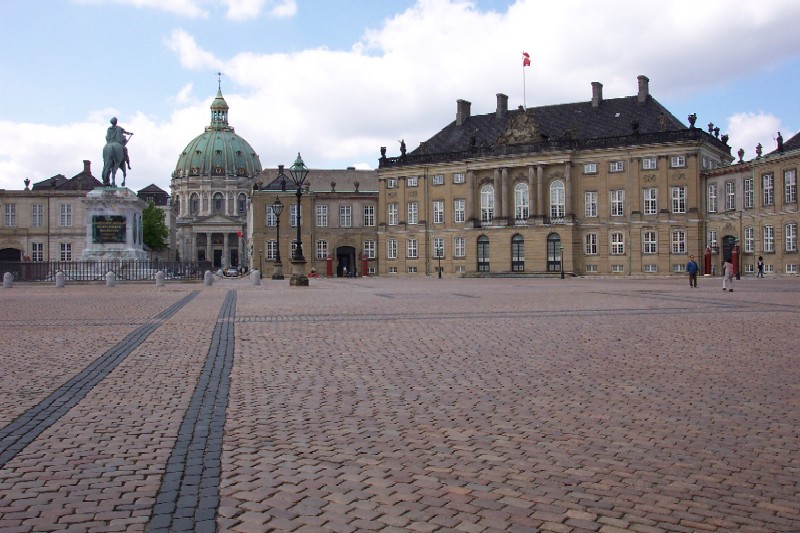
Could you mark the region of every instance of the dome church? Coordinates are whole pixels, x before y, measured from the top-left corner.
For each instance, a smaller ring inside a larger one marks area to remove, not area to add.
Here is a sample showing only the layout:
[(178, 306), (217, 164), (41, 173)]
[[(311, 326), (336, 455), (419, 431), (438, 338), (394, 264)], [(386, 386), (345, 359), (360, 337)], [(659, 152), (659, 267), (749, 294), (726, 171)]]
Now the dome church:
[(211, 122), (200, 135), (191, 140), (180, 154), (171, 178), (171, 190), (176, 218), (176, 244), (180, 259), (210, 263), (215, 268), (236, 267), (247, 263), (245, 244), (248, 196), (256, 177), (262, 169), (259, 156), (247, 141), (236, 133), (228, 121), (229, 108), (219, 86), (217, 94), (211, 105)]

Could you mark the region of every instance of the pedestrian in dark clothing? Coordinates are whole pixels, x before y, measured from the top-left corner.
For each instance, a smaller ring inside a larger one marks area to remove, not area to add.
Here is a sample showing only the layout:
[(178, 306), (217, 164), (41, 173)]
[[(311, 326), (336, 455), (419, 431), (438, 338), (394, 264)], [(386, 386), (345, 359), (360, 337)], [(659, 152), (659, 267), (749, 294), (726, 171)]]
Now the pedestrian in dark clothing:
[(764, 273), (763, 271), (764, 269), (763, 256), (759, 256), (757, 266), (757, 277), (759, 277), (763, 278), (764, 277)]
[(686, 271), (689, 275), (689, 283), (690, 287), (697, 288), (697, 276), (699, 269), (699, 267), (695, 260), (693, 255), (690, 255), (689, 260), (686, 266)]

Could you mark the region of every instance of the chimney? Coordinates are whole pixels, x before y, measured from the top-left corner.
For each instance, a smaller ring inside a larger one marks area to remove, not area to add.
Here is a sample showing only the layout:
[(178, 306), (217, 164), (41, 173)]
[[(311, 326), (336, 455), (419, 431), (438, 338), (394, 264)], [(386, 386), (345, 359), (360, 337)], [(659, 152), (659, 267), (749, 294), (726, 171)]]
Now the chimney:
[(649, 96), (649, 78), (643, 75), (640, 75), (637, 77), (638, 81), (638, 90), (637, 103), (645, 103)]
[(471, 102), (464, 100), (460, 99), (457, 100), (457, 104), (456, 125), (462, 125), (470, 116)]
[(602, 100), (602, 89), (603, 85), (599, 82), (592, 82), (592, 107), (595, 108), (599, 107), (600, 103)]
[(497, 96), (497, 103), (496, 118), (500, 119), (506, 115), (508, 111), (508, 96), (501, 93), (497, 93), (496, 98)]
[(83, 162), (84, 168), (83, 173), (91, 175), (91, 161), (89, 160), (83, 160)]

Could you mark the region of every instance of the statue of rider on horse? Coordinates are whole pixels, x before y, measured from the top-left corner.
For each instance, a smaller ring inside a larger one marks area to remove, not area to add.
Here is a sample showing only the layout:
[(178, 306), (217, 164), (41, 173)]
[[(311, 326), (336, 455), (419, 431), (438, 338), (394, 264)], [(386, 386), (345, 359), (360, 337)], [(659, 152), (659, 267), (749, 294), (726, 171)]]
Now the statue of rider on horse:
[(106, 138), (106, 144), (103, 150), (103, 158), (104, 164), (102, 174), (103, 186), (116, 186), (115, 177), (117, 169), (122, 170), (123, 174), (122, 186), (125, 187), (126, 170), (131, 168), (126, 144), (133, 134), (132, 132), (128, 132), (121, 127), (117, 125), (117, 118), (114, 117), (110, 120), (111, 124), (107, 131)]

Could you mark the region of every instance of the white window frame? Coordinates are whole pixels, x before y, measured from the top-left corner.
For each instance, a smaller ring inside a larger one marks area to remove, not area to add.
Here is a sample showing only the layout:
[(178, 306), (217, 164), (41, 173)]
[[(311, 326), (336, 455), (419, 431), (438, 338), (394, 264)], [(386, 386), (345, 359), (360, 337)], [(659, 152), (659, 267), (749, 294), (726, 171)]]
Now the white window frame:
[(653, 215), (658, 214), (658, 188), (644, 188), (643, 191), (643, 211), (645, 215)]
[(44, 261), (44, 242), (37, 242), (33, 241), (35, 242), (31, 242), (31, 260), (34, 262), (40, 262)]
[(408, 176), (406, 179), (406, 186), (409, 187), (417, 187), (418, 185), (418, 177), (416, 176)]
[(653, 255), (658, 253), (658, 233), (654, 230), (646, 230), (642, 232), (642, 253), (646, 255)]
[(624, 172), (624, 160), (615, 160), (609, 162), (609, 172), (611, 173), (615, 173)]
[(797, 222), (790, 222), (785, 224), (784, 228), (785, 246), (785, 252), (797, 252)]
[(328, 241), (323, 239), (316, 240), (316, 259), (321, 260), (326, 260), (328, 255)]
[(754, 178), (747, 178), (749, 179), (744, 179), (743, 183), (744, 205), (743, 204), (744, 209), (750, 209), (754, 208), (755, 204), (754, 189)]
[(784, 170), (784, 203), (788, 204), (797, 203), (797, 189), (796, 170), (794, 169)]
[(550, 217), (554, 219), (562, 219), (565, 215), (565, 186), (563, 181), (559, 180), (555, 180), (550, 185)]
[(415, 201), (407, 202), (407, 223), (410, 225), (414, 225), (418, 224), (419, 220), (419, 203)]
[(43, 204), (32, 204), (31, 215), (31, 227), (42, 227), (44, 220), (44, 208)]
[(597, 233), (588, 233), (584, 235), (584, 255), (598, 255), (598, 237)]
[(277, 222), (277, 218), (273, 211), (272, 205), (265, 205), (265, 226), (272, 227), (276, 226)]
[(744, 252), (749, 253), (754, 253), (755, 249), (755, 242), (754, 233), (755, 235), (754, 227), (750, 226), (746, 226), (744, 229)]
[(709, 213), (717, 213), (717, 186), (716, 182), (708, 185), (707, 205), (707, 209)]
[(583, 174), (589, 175), (590, 174), (597, 174), (598, 170), (597, 163), (591, 162), (589, 163), (584, 163), (583, 168)]
[(456, 184), (461, 184), (465, 183), (465, 174), (463, 173), (454, 173), (453, 176), (453, 183)]
[(444, 237), (434, 237), (432, 240), (432, 256), (435, 260), (439, 258), (439, 253), (441, 250), (441, 256), (443, 259), (446, 255)]
[(407, 246), (406, 253), (406, 258), (410, 259), (414, 259), (418, 258), (418, 240), (415, 238), (407, 238), (406, 242)]
[(670, 168), (686, 168), (686, 157), (683, 155), (675, 155), (670, 157)]
[(762, 196), (763, 200), (762, 205), (767, 206), (774, 205), (774, 174), (770, 173), (762, 175)]
[(328, 227), (328, 206), (323, 204), (316, 206), (316, 227)]
[(453, 256), (458, 258), (462, 258), (466, 256), (466, 238), (462, 236), (454, 236), (453, 241)]
[(736, 208), (736, 191), (735, 182), (731, 180), (725, 182), (726, 208), (727, 211), (734, 211)]
[(275, 260), (277, 256), (277, 252), (278, 244), (276, 240), (272, 239), (266, 242), (266, 255), (265, 260)]
[(624, 216), (624, 189), (618, 189), (609, 191), (610, 203), (610, 216)]
[(387, 259), (397, 259), (397, 239), (393, 238), (389, 238), (391, 239), (387, 239)]
[(492, 223), (494, 216), (494, 208), (495, 202), (494, 187), (488, 184), (481, 187), (480, 192), (481, 214), (481, 223), (485, 225)]
[(64, 227), (68, 227), (73, 225), (73, 216), (72, 205), (67, 203), (60, 203), (59, 206), (59, 226)]
[(352, 227), (352, 206), (347, 204), (339, 206), (339, 227), (343, 228), (347, 228)]
[(370, 259), (374, 259), (376, 256), (376, 244), (375, 240), (365, 240), (363, 243), (363, 253), (365, 258)]
[(686, 186), (672, 186), (671, 189), (671, 199), (672, 213), (677, 214), (686, 214)]
[(682, 229), (674, 229), (671, 233), (672, 237), (671, 244), (672, 254), (686, 254), (686, 231)]
[(762, 248), (765, 253), (771, 253), (775, 251), (774, 244), (774, 225), (764, 225), (762, 234), (763, 236)]
[(716, 229), (711, 229), (708, 231), (707, 242), (707, 247), (715, 251), (718, 247), (718, 238)]
[(444, 204), (444, 200), (433, 200), (433, 224), (443, 224), (445, 221)]
[(454, 223), (465, 223), (466, 200), (464, 199), (454, 199)]
[(60, 242), (60, 247), (59, 245), (60, 251), (60, 261), (64, 262), (68, 261), (72, 261), (72, 242)]
[(398, 211), (399, 207), (397, 203), (388, 203), (387, 206), (387, 224), (390, 226), (399, 225), (399, 213)]
[(514, 187), (514, 199), (515, 221), (522, 222), (527, 221), (530, 213), (529, 190), (527, 183), (517, 183)]
[(375, 226), (375, 205), (363, 205), (363, 225), (368, 227)]
[(4, 225), (10, 227), (17, 226), (16, 204), (12, 203), (5, 203), (4, 206)]
[(643, 157), (642, 160), (642, 170), (657, 170), (657, 157)]
[(598, 216), (598, 195), (597, 191), (585, 191), (584, 196), (584, 216), (586, 217), (593, 218)]
[(437, 186), (444, 185), (444, 174), (434, 174), (432, 177), (432, 185)]
[(396, 178), (388, 178), (386, 184), (387, 182), (387, 188), (389, 189), (393, 189), (397, 188), (397, 184), (398, 182)]
[(611, 255), (625, 255), (625, 249), (624, 232), (613, 232), (609, 234), (610, 244), (610, 249)]

